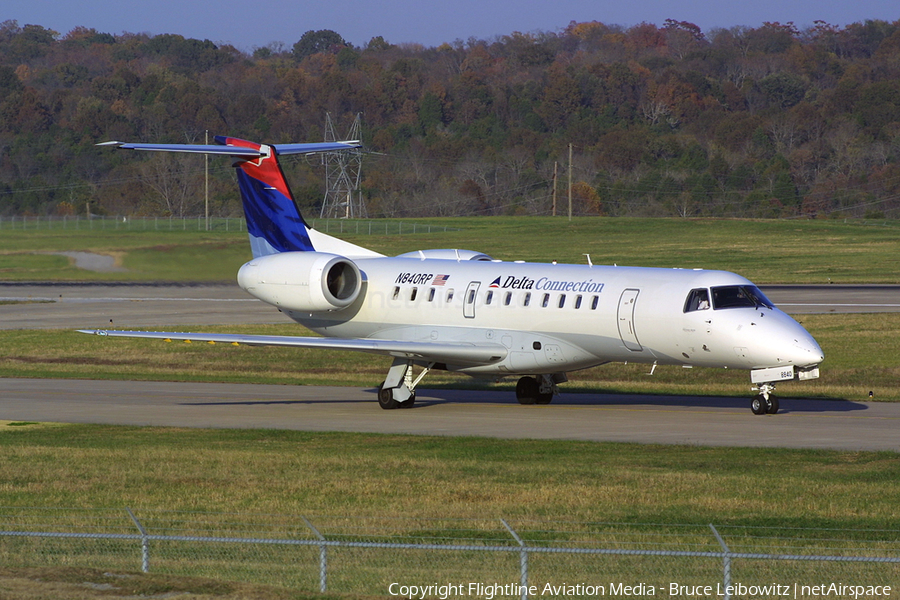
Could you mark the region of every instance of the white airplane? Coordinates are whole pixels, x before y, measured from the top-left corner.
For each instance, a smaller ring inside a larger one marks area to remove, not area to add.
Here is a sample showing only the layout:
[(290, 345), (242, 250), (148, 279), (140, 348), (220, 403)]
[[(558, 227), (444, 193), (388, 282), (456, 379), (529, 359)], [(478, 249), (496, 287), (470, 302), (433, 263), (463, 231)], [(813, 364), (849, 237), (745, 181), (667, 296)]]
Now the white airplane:
[(629, 362), (748, 370), (758, 393), (750, 402), (753, 414), (775, 414), (780, 406), (774, 393), (777, 382), (817, 378), (824, 355), (816, 340), (796, 321), (773, 305), (749, 279), (724, 271), (606, 266), (532, 263), (499, 261), (476, 251), (447, 249), (422, 250), (389, 257), (309, 228), (297, 208), (277, 159), (282, 155), (358, 148), (358, 142), (264, 145), (228, 137), (216, 137), (217, 145), (105, 143), (123, 149), (227, 155), (234, 158), (254, 258), (241, 267), (237, 277), (240, 287), (323, 337), (308, 337), (95, 330), (82, 332), (113, 336), (338, 349), (392, 356), (393, 362), (377, 394), (382, 409), (413, 407), (416, 387), (430, 369), (442, 369), (490, 379), (517, 376), (516, 397), (521, 404), (548, 404), (569, 372), (613, 362)]

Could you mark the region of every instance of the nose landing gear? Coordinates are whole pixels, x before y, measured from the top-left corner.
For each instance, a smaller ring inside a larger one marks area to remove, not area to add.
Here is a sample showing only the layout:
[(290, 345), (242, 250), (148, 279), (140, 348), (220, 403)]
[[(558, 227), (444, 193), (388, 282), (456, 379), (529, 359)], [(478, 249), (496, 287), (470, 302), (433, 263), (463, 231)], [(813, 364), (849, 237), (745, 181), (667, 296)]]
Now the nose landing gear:
[(775, 383), (762, 383), (757, 389), (760, 393), (751, 400), (751, 410), (755, 415), (772, 414), (776, 414), (779, 409), (779, 404), (778, 397), (774, 394), (775, 388)]

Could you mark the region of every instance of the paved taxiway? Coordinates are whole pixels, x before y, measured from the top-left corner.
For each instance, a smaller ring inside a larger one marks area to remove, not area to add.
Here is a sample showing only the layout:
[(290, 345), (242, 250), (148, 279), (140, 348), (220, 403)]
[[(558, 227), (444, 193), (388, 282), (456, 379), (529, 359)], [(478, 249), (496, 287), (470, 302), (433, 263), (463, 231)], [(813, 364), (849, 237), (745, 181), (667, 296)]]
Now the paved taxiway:
[(383, 411), (375, 401), (375, 390), (337, 387), (62, 380), (0, 379), (0, 417), (7, 420), (187, 427), (248, 428), (470, 436), (732, 446), (808, 448), (850, 450), (900, 450), (900, 404), (783, 399), (779, 415), (754, 416), (746, 399), (631, 396), (611, 394), (565, 394), (550, 405), (520, 406), (511, 392), (419, 389), (415, 408)]
[[(746, 398), (700, 398), (565, 393), (548, 406), (519, 406), (511, 392), (462, 391), (418, 389), (417, 406), (411, 410), (382, 411), (375, 401), (374, 389), (183, 383), (0, 379), (0, 420), (237, 428), (253, 427), (325, 431), (339, 431), (644, 442), (678, 444), (820, 448), (851, 450), (900, 450), (900, 404), (781, 399), (781, 413), (773, 416), (753, 416), (749, 409), (749, 384)], [(242, 323), (287, 323), (287, 318), (232, 285), (0, 284), (0, 298), (19, 302), (0, 305), (0, 329), (109, 327), (111, 319), (115, 328)], [(900, 311), (900, 286), (766, 286), (765, 293), (788, 313)]]

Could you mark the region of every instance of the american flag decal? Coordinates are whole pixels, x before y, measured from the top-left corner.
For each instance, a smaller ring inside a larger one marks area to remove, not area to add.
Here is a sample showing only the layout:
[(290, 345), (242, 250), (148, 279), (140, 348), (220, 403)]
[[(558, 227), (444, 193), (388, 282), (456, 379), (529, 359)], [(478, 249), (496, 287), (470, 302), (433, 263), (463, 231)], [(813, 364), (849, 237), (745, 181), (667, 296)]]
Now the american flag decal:
[(449, 275), (440, 274), (435, 276), (432, 282), (432, 285), (437, 286), (444, 286), (449, 278)]

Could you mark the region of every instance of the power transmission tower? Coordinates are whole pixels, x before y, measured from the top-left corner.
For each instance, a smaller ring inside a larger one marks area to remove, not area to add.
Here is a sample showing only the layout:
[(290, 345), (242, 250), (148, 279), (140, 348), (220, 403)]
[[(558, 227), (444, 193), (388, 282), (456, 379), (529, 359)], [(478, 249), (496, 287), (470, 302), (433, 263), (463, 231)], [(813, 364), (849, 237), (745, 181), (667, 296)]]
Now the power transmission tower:
[[(321, 159), (326, 168), (326, 193), (320, 213), (320, 218), (367, 218), (367, 212), (359, 188), (361, 173), (362, 153), (357, 150), (324, 152)], [(345, 140), (361, 140), (361, 121), (358, 113)], [(336, 137), (330, 113), (326, 113), (325, 142), (340, 141)]]

